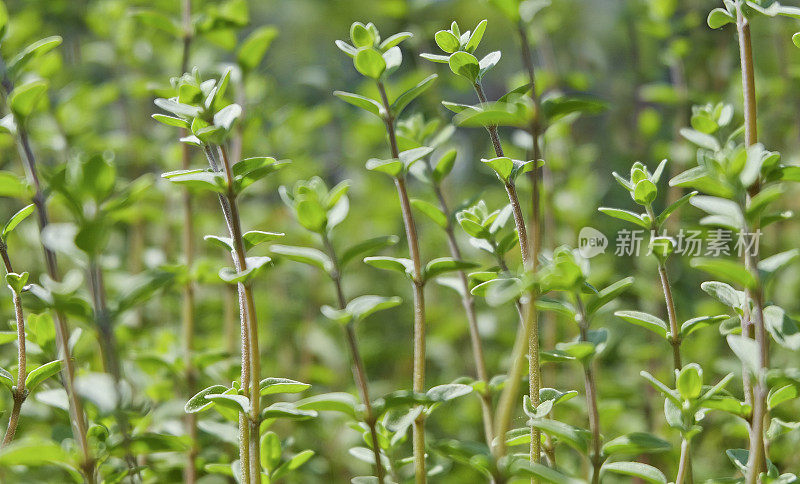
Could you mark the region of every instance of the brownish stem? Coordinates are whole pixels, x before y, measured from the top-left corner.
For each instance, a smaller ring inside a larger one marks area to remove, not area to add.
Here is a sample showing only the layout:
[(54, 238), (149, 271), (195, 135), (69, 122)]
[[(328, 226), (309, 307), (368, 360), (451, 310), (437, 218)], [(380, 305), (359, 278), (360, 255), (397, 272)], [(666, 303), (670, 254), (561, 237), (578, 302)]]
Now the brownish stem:
[[(471, 293), (466, 275), (462, 270), (457, 272), (462, 289), (462, 302), (467, 318), (474, 363), (478, 380), (483, 382), (487, 390), (479, 393), (484, 427), (484, 434), (487, 445), (491, 448), (494, 437), (492, 404), (491, 397), (488, 391), (489, 379), (484, 356), (483, 345), (479, 333), (474, 299)], [(449, 250), (452, 257), (456, 260), (462, 260), (461, 252), (456, 240), (452, 224), (449, 210), (440, 185), (434, 182), (433, 189), (443, 213), (447, 214), (447, 224), (445, 228)]]
[[(425, 364), (425, 303), (423, 286), (422, 267), (417, 231), (405, 183), (405, 179), (401, 176), (394, 179), (400, 202), (403, 220), (413, 267), (413, 280), (414, 320), (413, 339), (414, 355), (412, 388), (414, 392), (424, 392)], [(415, 467), (415, 480), (417, 484), (424, 484), (426, 480), (424, 411), (413, 422), (413, 447)], [(379, 80), (378, 87), (383, 105), (387, 113), (385, 122), (392, 158), (399, 158), (399, 153), (394, 126), (394, 120), (384, 85)]]
[[(21, 407), (27, 396), (27, 390), (25, 386), (26, 372), (26, 354), (25, 325), (20, 295), (13, 291), (13, 302), (15, 313), (17, 329), (18, 351), (18, 366), (17, 381), (13, 395), (13, 407), (9, 419), (8, 427), (3, 440), (3, 446), (8, 445), (14, 438), (18, 424), (20, 415)], [(4, 259), (8, 258), (3, 249)], [(9, 270), (10, 265), (7, 265), (7, 272), (13, 272)]]
[[(375, 460), (377, 479), (379, 484), (384, 484), (385, 472), (382, 461), (381, 450), (376, 425), (376, 420), (369, 395), (366, 373), (357, 340), (354, 324), (350, 321), (345, 328), (345, 336), (351, 356), (353, 376), (362, 401), (365, 407), (365, 422), (368, 426), (372, 442), (372, 448)], [(338, 305), (341, 310), (345, 309), (346, 305), (338, 259), (334, 248), (327, 235), (322, 234), (323, 243), (333, 264), (331, 275), (336, 291)]]

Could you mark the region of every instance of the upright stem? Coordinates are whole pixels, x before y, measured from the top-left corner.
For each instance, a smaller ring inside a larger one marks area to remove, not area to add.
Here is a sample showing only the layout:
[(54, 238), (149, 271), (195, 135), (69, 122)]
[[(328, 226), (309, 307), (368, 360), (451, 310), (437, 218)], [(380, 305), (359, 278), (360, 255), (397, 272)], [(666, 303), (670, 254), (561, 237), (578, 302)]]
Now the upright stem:
[[(595, 360), (584, 363), (584, 380), (586, 396), (589, 425), (592, 436), (592, 449), (591, 462), (593, 467), (592, 480), (592, 484), (599, 484), (600, 470), (603, 462), (601, 452), (601, 445), (599, 415), (597, 404), (596, 377), (595, 376)], [(579, 293), (576, 293), (575, 296), (580, 318), (579, 324), (580, 336), (581, 341), (587, 342), (589, 323), (586, 311)]]
[(130, 471), (132, 481), (141, 479), (136, 460), (131, 450), (130, 427), (126, 413), (122, 406), (122, 374), (116, 339), (113, 326), (107, 306), (106, 291), (101, 268), (94, 258), (89, 264), (89, 285), (93, 300), (93, 306), (95, 321), (97, 328), (104, 369), (112, 377), (117, 401), (114, 411), (116, 421), (121, 435), (125, 453), (124, 457)]
[[(763, 309), (763, 291), (758, 270), (758, 254), (751, 255), (746, 249), (744, 257), (745, 266), (757, 282), (752, 290), (745, 290), (748, 299), (753, 301), (754, 306), (748, 326), (753, 326), (756, 340), (759, 350), (759, 367), (752, 390), (752, 400), (753, 410), (750, 428), (750, 440), (746, 479), (747, 484), (754, 484), (758, 482), (760, 473), (766, 471), (766, 451), (764, 439), (764, 421), (768, 412), (766, 404), (767, 391), (765, 377), (769, 365), (768, 340), (764, 324)], [(745, 143), (748, 147), (758, 142), (757, 127), (756, 98), (753, 55), (749, 20), (741, 12), (741, 2), (737, 2), (737, 29), (742, 77), (745, 130)], [(760, 192), (760, 184), (757, 180), (750, 188), (744, 209), (749, 206), (751, 198)], [(753, 228), (758, 229), (760, 222), (756, 221)], [(750, 332), (743, 331), (744, 336)]]
[[(18, 367), (17, 382), (13, 394), (13, 407), (10, 415), (7, 429), (1, 446), (7, 446), (14, 438), (16, 430), (18, 425), (21, 407), (27, 397), (28, 392), (25, 386), (26, 374), (26, 351), (25, 324), (20, 295), (14, 290), (12, 290), (13, 305), (14, 305), (17, 330), (18, 354)], [(0, 241), (0, 250), (5, 267), (7, 273), (14, 273), (13, 269), (7, 253), (7, 249), (4, 242)]]
[(681, 452), (678, 472), (676, 478), (675, 484), (683, 484), (685, 480), (691, 484), (692, 480), (691, 473), (692, 475), (690, 457), (690, 444), (688, 439), (684, 438), (683, 437), (681, 445)]
[[(185, 371), (186, 389), (189, 396), (195, 393), (197, 382), (197, 375), (193, 363), (193, 355), (195, 324), (195, 291), (194, 282), (189, 278), (183, 288), (182, 326), (183, 346), (183, 355)], [(185, 256), (186, 267), (191, 270), (194, 262), (194, 230), (191, 192), (186, 188), (182, 194), (182, 200), (184, 216), (182, 238), (183, 252)], [(184, 483), (193, 484), (197, 480), (196, 459), (199, 450), (198, 443), (197, 414), (191, 413), (185, 415), (186, 430), (190, 440), (190, 445), (186, 456), (187, 460), (184, 470)], [(182, 4), (183, 44), (181, 63), (181, 73), (185, 73), (188, 68), (190, 49), (193, 37), (191, 21), (191, 0), (184, 0)], [(182, 169), (189, 169), (191, 162), (190, 145), (182, 143)], [(186, 136), (187, 130), (182, 128), (181, 136)]]
[[(81, 453), (81, 460), (79, 466), (86, 480), (90, 483), (96, 482), (95, 467), (95, 462), (88, 445), (85, 416), (81, 402), (75, 391), (74, 384), (74, 366), (69, 344), (69, 335), (65, 315), (60, 311), (54, 311), (54, 324), (57, 350), (59, 358), (62, 363), (61, 378), (68, 400), (70, 418), (73, 434)], [(37, 210), (40, 232), (48, 225), (48, 215), (45, 198), (39, 180), (35, 157), (32, 150), (24, 123), (17, 119), (17, 130), (21, 157), (29, 179), (34, 188), (33, 202)], [(48, 276), (55, 281), (60, 281), (60, 274), (55, 253), (42, 244)], [(13, 84), (5, 75), (0, 81), (6, 98), (13, 90)], [(0, 67), (5, 68), (4, 62), (0, 58)]]
[[(241, 370), (240, 377), (242, 388), (249, 388), (250, 382), (250, 347), (248, 315), (250, 314), (247, 302), (244, 285), (240, 283), (236, 285), (240, 318), (240, 330)], [(239, 446), (241, 474), (244, 484), (250, 484), (250, 426), (248, 422), (248, 416), (240, 411), (239, 420)], [(234, 240), (234, 221), (230, 201), (220, 193), (218, 197), (221, 209), (229, 234)], [(204, 146), (203, 150), (212, 170), (219, 172), (221, 169), (213, 149), (209, 146)], [(241, 272), (243, 259), (239, 258), (235, 250), (231, 254), (234, 267), (237, 272)]]
[[(413, 343), (414, 350), (413, 377), (412, 387), (414, 392), (424, 392), (425, 364), (425, 305), (422, 272), (422, 266), (417, 231), (405, 183), (404, 177), (400, 176), (394, 179), (400, 202), (403, 220), (413, 267), (413, 285), (414, 316)], [(424, 411), (413, 422), (413, 447), (415, 467), (415, 479), (417, 484), (426, 483)], [(384, 84), (378, 80), (378, 87), (386, 114), (385, 122), (392, 158), (399, 158), (399, 153), (394, 126), (394, 121)]]
[[(500, 397), (495, 425), (499, 443), (494, 449), (496, 460), (506, 454), (505, 435), (509, 429), (525, 363), (525, 352), (529, 357), (529, 396), (534, 406), (539, 404), (540, 375), (539, 352), (539, 337), (538, 316), (535, 306), (536, 293), (533, 289), (525, 299), (523, 307), (524, 319), (518, 331), (512, 353), (511, 367), (506, 385)], [(519, 237), (519, 243), (523, 265), (526, 271), (535, 272), (537, 262), (531, 255), (531, 246), (529, 242), (524, 216), (514, 182), (508, 181), (503, 184), (511, 206), (516, 229)], [(540, 456), (540, 430), (531, 428), (530, 458), (537, 463)], [(499, 158), (505, 155), (495, 126), (488, 126), (487, 130), (496, 154)], [(486, 97), (480, 84), (476, 83), (473, 87), (481, 103), (486, 103)], [(538, 252), (538, 239), (533, 249)]]
[[(478, 380), (483, 382), (484, 386), (488, 389), (489, 380), (485, 362), (483, 347), (478, 328), (474, 299), (470, 292), (468, 281), (466, 275), (463, 271), (457, 271), (462, 290), (462, 305), (466, 313), (475, 367)], [(439, 184), (434, 183), (433, 188), (441, 209), (443, 213), (448, 214), (445, 230), (449, 249), (452, 257), (457, 260), (462, 260), (461, 252), (456, 240), (450, 216), (450, 212)], [(479, 393), (481, 404), (485, 440), (490, 448), (494, 439), (492, 402), (488, 390)]]
[[(243, 388), (249, 389), (250, 407), (250, 414), (248, 418), (249, 434), (249, 460), (248, 464), (251, 484), (260, 484), (261, 480), (260, 453), (260, 358), (257, 320), (251, 283), (247, 282), (243, 284), (243, 291), (247, 312), (246, 324), (247, 332), (247, 352), (243, 354), (243, 368), (245, 357), (249, 358), (249, 385), (242, 384)], [(235, 256), (239, 263), (240, 271), (247, 270), (246, 255), (234, 185), (234, 178), (232, 170), (232, 164), (228, 158), (226, 147), (221, 145), (219, 149), (228, 185), (226, 196), (230, 212), (230, 224)]]
[[(375, 460), (377, 479), (379, 484), (384, 484), (385, 471), (383, 467), (381, 451), (376, 425), (376, 420), (369, 395), (366, 372), (360, 352), (355, 331), (354, 325), (351, 321), (344, 327), (345, 335), (352, 360), (352, 371), (362, 402), (365, 407), (365, 422), (369, 429), (372, 442), (372, 448)], [(323, 243), (334, 267), (331, 275), (336, 291), (339, 309), (346, 309), (346, 299), (344, 295), (338, 259), (334, 248), (327, 235), (323, 233), (322, 237)]]

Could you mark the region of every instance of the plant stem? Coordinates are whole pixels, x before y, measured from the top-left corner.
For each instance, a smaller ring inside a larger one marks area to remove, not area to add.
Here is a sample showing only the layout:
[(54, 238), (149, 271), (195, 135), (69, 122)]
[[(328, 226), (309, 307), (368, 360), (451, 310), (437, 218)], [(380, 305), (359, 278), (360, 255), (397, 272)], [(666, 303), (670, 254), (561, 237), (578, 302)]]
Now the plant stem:
[(681, 445), (681, 450), (678, 473), (677, 474), (675, 484), (683, 484), (685, 480), (690, 484), (693, 482), (691, 475), (692, 476), (690, 456), (690, 441), (683, 437)]
[[(183, 356), (185, 369), (186, 389), (189, 397), (195, 393), (197, 382), (197, 374), (193, 362), (193, 355), (195, 324), (195, 291), (194, 282), (190, 278), (183, 287), (182, 318)], [(184, 189), (182, 195), (184, 218), (183, 222), (182, 243), (186, 267), (190, 272), (194, 262), (194, 232), (192, 198), (189, 189)], [(190, 439), (190, 445), (186, 455), (186, 465), (184, 469), (184, 483), (193, 484), (197, 480), (196, 458), (199, 451), (198, 440), (197, 415), (193, 413), (185, 414), (186, 431)], [(181, 62), (181, 73), (185, 73), (188, 68), (191, 44), (193, 39), (191, 20), (191, 0), (184, 0), (182, 4), (183, 48)], [(182, 143), (182, 169), (189, 169), (191, 162), (190, 145)], [(182, 128), (180, 137), (187, 136), (187, 130)]]
[[(599, 483), (600, 475), (600, 471), (603, 461), (601, 453), (601, 444), (599, 414), (597, 404), (597, 397), (595, 367), (595, 361), (593, 357), (589, 362), (583, 362), (584, 372), (584, 381), (586, 396), (589, 425), (592, 436), (592, 454), (590, 458), (593, 467), (592, 480), (592, 484)], [(580, 318), (579, 324), (580, 338), (581, 341), (588, 342), (588, 333), (589, 323), (584, 305), (580, 295), (576, 291), (575, 296)]]
[[(487, 445), (491, 448), (494, 437), (493, 422), (493, 416), (491, 396), (488, 391), (489, 379), (484, 356), (483, 345), (479, 333), (474, 299), (470, 291), (468, 281), (464, 271), (457, 272), (462, 289), (462, 302), (467, 318), (474, 363), (478, 380), (484, 383), (486, 390), (479, 393), (484, 427), (484, 434)], [(456, 240), (449, 209), (443, 194), (441, 187), (438, 183), (433, 183), (433, 189), (439, 203), (440, 210), (447, 215), (447, 224), (445, 228), (449, 250), (454, 260), (462, 260), (461, 252)]]
[[(759, 350), (759, 370), (752, 388), (752, 399), (753, 411), (750, 426), (750, 440), (746, 479), (747, 484), (754, 484), (758, 482), (760, 473), (766, 471), (766, 448), (764, 440), (764, 421), (768, 412), (766, 404), (767, 391), (765, 379), (765, 374), (769, 367), (769, 343), (764, 324), (763, 309), (763, 292), (758, 269), (758, 254), (750, 254), (749, 250), (745, 250), (744, 263), (747, 269), (753, 276), (756, 282), (752, 290), (746, 289), (745, 292), (748, 299), (753, 301), (754, 307), (748, 326), (753, 326), (756, 340)], [(756, 97), (753, 56), (749, 21), (742, 13), (741, 2), (737, 2), (737, 16), (736, 20), (742, 78), (745, 131), (745, 143), (748, 148), (758, 142), (757, 125)], [(745, 213), (753, 196), (759, 193), (761, 184), (757, 180), (750, 188), (743, 209)], [(756, 220), (753, 228), (758, 230), (760, 223)], [(747, 336), (750, 332), (743, 329), (743, 335)], [(743, 374), (749, 370), (744, 369)]]
[[(424, 392), (425, 365), (425, 333), (426, 329), (425, 314), (424, 283), (422, 275), (422, 266), (417, 231), (405, 183), (405, 177), (397, 176), (394, 180), (398, 194), (411, 259), (413, 266), (413, 299), (414, 303), (413, 356), (413, 375), (412, 388), (414, 392), (420, 393)], [(426, 483), (425, 444), (424, 413), (422, 411), (413, 423), (413, 447), (415, 467), (415, 479), (417, 484)], [(394, 125), (394, 120), (384, 84), (378, 80), (378, 87), (386, 114), (385, 122), (392, 158), (399, 158), (399, 153)]]
[[(349, 322), (344, 328), (345, 336), (352, 359), (352, 371), (362, 402), (365, 407), (365, 422), (369, 429), (372, 442), (372, 448), (375, 460), (378, 484), (383, 484), (385, 474), (376, 426), (376, 421), (369, 395), (366, 372), (360, 352), (353, 322)], [(331, 278), (335, 287), (339, 309), (346, 309), (346, 299), (344, 295), (338, 259), (334, 248), (327, 235), (323, 233), (322, 238), (325, 248), (332, 262), (333, 268), (331, 272)]]
[[(17, 330), (18, 354), (18, 367), (17, 382), (13, 394), (13, 407), (10, 415), (7, 429), (1, 446), (7, 446), (14, 438), (18, 424), (22, 405), (27, 397), (28, 392), (25, 386), (26, 374), (26, 351), (25, 324), (20, 296), (16, 291), (12, 290), (13, 305), (14, 305)], [(0, 241), (0, 250), (5, 267), (7, 273), (13, 273), (13, 271), (5, 242)]]
[[(68, 340), (69, 338), (66, 317), (61, 311), (54, 310), (54, 325), (58, 357), (62, 363), (61, 380), (67, 394), (72, 431), (81, 453), (81, 460), (79, 467), (87, 482), (92, 483), (96, 482), (95, 467), (95, 462), (88, 445), (85, 416), (81, 402), (74, 388), (74, 366)], [(39, 180), (35, 157), (28, 138), (26, 127), (21, 120), (16, 119), (18, 139), (22, 159), (29, 180), (34, 188), (34, 195), (32, 200), (36, 207), (40, 232), (48, 225), (48, 215), (45, 198)], [(53, 280), (57, 282), (61, 280), (55, 253), (42, 244), (48, 276)], [(7, 100), (14, 87), (12, 83), (5, 74), (0, 82)], [(5, 64), (0, 57), (0, 70), (5, 71)]]
[[(248, 306), (243, 283), (236, 284), (240, 318), (240, 333), (241, 369), (240, 378), (242, 388), (249, 388), (250, 380), (250, 350), (248, 318)], [(250, 484), (250, 427), (247, 416), (240, 411), (239, 420), (239, 448), (241, 473), (244, 484)], [(225, 223), (232, 240), (234, 236), (234, 225), (230, 201), (220, 193), (218, 198)], [(221, 169), (213, 149), (209, 146), (204, 146), (203, 150), (212, 170), (218, 173)], [(232, 251), (231, 255), (234, 267), (237, 272), (242, 272), (242, 265), (236, 251)]]
[[(249, 426), (249, 466), (250, 480), (252, 484), (261, 484), (260, 451), (260, 358), (257, 320), (251, 282), (246, 282), (242, 284), (247, 313), (247, 356), (249, 360), (249, 386), (242, 385), (242, 387), (249, 390), (250, 405)], [(228, 185), (226, 196), (230, 211), (231, 233), (235, 255), (240, 267), (239, 271), (247, 271), (247, 263), (236, 195), (234, 188), (234, 178), (232, 170), (232, 164), (228, 158), (227, 151), (224, 145), (219, 148)]]
[[(539, 390), (541, 385), (539, 355), (539, 338), (538, 315), (535, 308), (536, 292), (531, 290), (523, 305), (523, 323), (518, 330), (512, 353), (512, 362), (507, 383), (500, 397), (495, 425), (499, 443), (494, 450), (496, 459), (502, 458), (506, 453), (505, 434), (509, 429), (525, 361), (526, 349), (529, 357), (529, 396), (534, 406), (539, 404)], [(503, 184), (511, 206), (516, 229), (519, 237), (519, 243), (523, 265), (526, 271), (535, 272), (537, 261), (531, 255), (531, 247), (520, 202), (513, 181), (508, 181)], [(538, 462), (540, 458), (540, 430), (531, 428), (530, 456), (532, 461)], [(497, 156), (501, 158), (504, 154), (496, 126), (488, 126), (487, 130)], [(486, 97), (480, 84), (476, 83), (473, 87), (481, 103), (486, 103)], [(539, 246), (537, 230), (537, 240), (533, 247), (537, 254)]]

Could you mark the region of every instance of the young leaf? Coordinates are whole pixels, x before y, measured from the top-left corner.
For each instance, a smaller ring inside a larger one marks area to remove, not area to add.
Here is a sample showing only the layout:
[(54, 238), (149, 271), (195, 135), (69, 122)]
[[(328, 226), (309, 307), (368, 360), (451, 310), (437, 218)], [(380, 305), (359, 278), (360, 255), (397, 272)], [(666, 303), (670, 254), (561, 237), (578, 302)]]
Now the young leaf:
[(364, 319), (376, 312), (397, 306), (403, 301), (398, 297), (385, 297), (370, 295), (365, 295), (354, 298), (346, 306), (345, 311), (350, 314), (355, 321), (359, 321)]
[(187, 413), (198, 413), (212, 407), (214, 403), (204, 398), (208, 395), (217, 394), (215, 395), (221, 394), (229, 389), (222, 385), (213, 385), (202, 390), (196, 394), (185, 404), (184, 411)]
[(412, 261), (406, 258), (382, 257), (365, 257), (364, 262), (374, 267), (381, 269), (404, 273), (410, 276), (413, 274), (414, 269)]
[(388, 236), (382, 236), (369, 239), (347, 249), (342, 255), (339, 262), (340, 268), (345, 266), (349, 262), (365, 254), (375, 252), (384, 248), (394, 245), (399, 241), (399, 237), (393, 235)]
[(662, 337), (666, 339), (669, 329), (667, 325), (664, 321), (657, 317), (647, 313), (636, 311), (618, 311), (613, 314), (619, 317), (630, 323), (638, 325), (650, 330)]
[(237, 53), (237, 61), (244, 71), (249, 71), (255, 69), (261, 61), (272, 42), (277, 37), (278, 33), (276, 28), (269, 26), (264, 26), (253, 31), (242, 43)]
[(37, 105), (42, 96), (46, 91), (48, 86), (46, 81), (34, 81), (18, 86), (10, 93), (8, 103), (11, 110), (18, 118), (23, 120), (29, 116)]
[(438, 76), (437, 74), (433, 74), (424, 79), (419, 83), (399, 96), (397, 98), (391, 105), (391, 111), (395, 116), (399, 116), (408, 104), (427, 90), (431, 86)]
[(731, 260), (706, 257), (695, 257), (690, 262), (690, 266), (704, 271), (716, 277), (727, 280), (741, 286), (752, 288), (755, 284), (755, 278), (739, 263)]
[(278, 255), (290, 260), (307, 264), (318, 267), (326, 272), (332, 271), (332, 263), (327, 255), (321, 251), (317, 249), (306, 247), (289, 246), (277, 244), (270, 246), (270, 251), (274, 254)]
[(694, 362), (683, 367), (678, 374), (676, 381), (676, 387), (681, 396), (685, 400), (693, 400), (699, 397), (701, 393), (703, 380), (702, 375), (702, 369)]
[(55, 360), (48, 363), (46, 363), (29, 372), (25, 381), (25, 386), (28, 391), (31, 392), (40, 384), (50, 377), (56, 374), (61, 370), (62, 362), (59, 360)]
[(295, 405), (297, 409), (320, 411), (333, 411), (345, 414), (354, 419), (358, 419), (359, 412), (357, 409), (358, 403), (355, 397), (348, 393), (337, 392), (339, 393), (330, 393), (315, 395), (299, 401)]
[(633, 455), (644, 454), (649, 454), (669, 451), (672, 448), (670, 443), (651, 434), (642, 432), (634, 432), (616, 438), (604, 444), (601, 451), (604, 455), (627, 454)]
[(357, 50), (354, 60), (355, 69), (364, 76), (376, 79), (380, 78), (387, 69), (387, 64), (383, 56), (376, 50), (372, 47), (363, 47)]
[(479, 77), (481, 68), (476, 57), (466, 52), (460, 51), (453, 54), (449, 57), (448, 63), (452, 72), (467, 79), (472, 83), (475, 83)]
[(551, 436), (575, 449), (581, 453), (586, 454), (588, 451), (588, 447), (590, 435), (589, 431), (558, 421), (547, 419), (539, 419), (528, 421), (529, 425), (540, 430), (544, 433)]
[(649, 225), (640, 215), (630, 211), (621, 209), (606, 207), (600, 207), (598, 210), (603, 213), (612, 217), (629, 222), (647, 229), (651, 229)]
[(667, 480), (663, 473), (656, 468), (647, 464), (636, 462), (609, 462), (602, 465), (601, 472), (610, 472), (623, 475), (635, 477), (643, 480), (651, 484), (666, 484)]
[(346, 102), (369, 112), (381, 118), (385, 117), (386, 112), (382, 104), (379, 102), (370, 98), (356, 94), (342, 91), (334, 91), (334, 95)]
[(595, 298), (587, 303), (586, 307), (588, 315), (592, 315), (602, 307), (615, 299), (633, 285), (634, 281), (634, 278), (629, 276), (618, 281), (608, 286), (600, 291)]
[(244, 413), (248, 413), (250, 410), (250, 401), (248, 397), (236, 394), (215, 394), (211, 393), (205, 395), (205, 399), (223, 407), (238, 411)]
[(280, 393), (299, 393), (308, 389), (311, 385), (294, 380), (283, 378), (271, 377), (261, 380), (259, 387), (262, 396)]
[(443, 228), (447, 228), (448, 224), (448, 216), (436, 206), (426, 201), (418, 199), (412, 199), (410, 202), (412, 206), (427, 216), (438, 225)]
[(445, 257), (432, 260), (427, 264), (424, 270), (424, 279), (427, 280), (442, 274), (449, 272), (458, 271), (477, 267), (477, 264), (471, 262), (455, 260), (451, 258)]

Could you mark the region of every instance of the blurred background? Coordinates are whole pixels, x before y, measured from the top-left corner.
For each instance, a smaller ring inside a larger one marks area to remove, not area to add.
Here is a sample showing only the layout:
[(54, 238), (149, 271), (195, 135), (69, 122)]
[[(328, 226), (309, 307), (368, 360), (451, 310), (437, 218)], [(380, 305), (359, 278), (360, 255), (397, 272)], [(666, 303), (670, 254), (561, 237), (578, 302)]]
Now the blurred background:
[[(191, 1), (195, 19), (208, 28), (193, 41), (189, 63), (208, 79), (235, 63), (237, 43), (255, 29), (271, 26), (278, 32), (263, 61), (250, 72), (233, 76), (236, 98), (244, 107), (242, 155), (292, 159), (291, 165), (244, 195), (242, 219), (248, 229), (285, 232), (288, 245), (316, 245), (280, 201), (277, 188), (318, 174), (330, 184), (350, 179), (350, 214), (333, 236), (337, 246), (388, 233), (401, 236), (401, 243), (385, 252), (402, 258), (407, 252), (394, 187), (385, 176), (365, 170), (366, 159), (389, 157), (381, 122), (332, 96), (336, 89), (376, 95), (333, 41), (347, 38), (351, 21), (374, 22), (385, 37), (403, 30), (415, 35), (403, 45), (404, 63), (387, 88), (395, 95), (435, 71), (440, 79), (404, 114), (450, 122), (452, 115), (439, 101), (474, 102), (470, 87), (443, 67), (420, 59), (419, 52), (437, 52), (432, 36), (456, 19), (465, 31), (485, 17), (489, 21), (480, 54), (502, 50), (502, 60), (483, 82), (490, 100), (526, 82), (515, 27), (488, 2), (475, 0), (317, 0)], [(546, 249), (577, 242), (577, 231), (588, 224), (612, 238), (623, 223), (598, 213), (597, 206), (633, 207), (630, 198), (614, 181), (610, 171), (626, 172), (637, 159), (653, 168), (666, 157), (670, 176), (694, 164), (695, 149), (677, 133), (689, 123), (693, 105), (722, 102), (734, 104), (734, 124), (741, 124), (741, 86), (734, 29), (710, 30), (704, 21), (715, 0), (559, 0), (536, 14), (529, 26), (540, 93), (586, 93), (606, 105), (600, 114), (564, 117), (544, 134)], [(169, 78), (180, 75), (182, 42), (146, 12), (156, 12), (180, 25), (180, 2), (120, 0), (7, 0), (10, 22), (0, 50), (5, 58), (40, 37), (62, 35), (63, 44), (37, 61), (30, 75), (49, 80), (48, 96), (28, 124), (40, 164), (49, 168), (100, 153), (112, 158), (122, 181), (152, 176), (153, 184), (116, 222), (103, 261), (111, 299), (127, 292), (140, 272), (182, 262), (180, 193), (159, 178), (161, 173), (180, 168), (180, 149), (175, 130), (152, 121), (153, 99), (169, 92)], [(355, 391), (341, 330), (320, 314), (319, 307), (334, 302), (333, 287), (321, 273), (301, 265), (281, 262), (256, 284), (264, 376), (284, 376), (313, 384), (312, 392)], [(167, 433), (180, 433), (186, 385), (174, 362), (180, 353), (180, 287), (176, 284), (119, 318), (116, 328), (124, 371), (148, 416), (136, 424)], [(599, 369), (602, 425), (607, 436), (646, 429), (679, 442), (663, 421), (662, 399), (637, 375), (642, 368), (667, 379), (672, 363), (665, 344), (605, 312), (593, 324), (610, 327), (611, 335)], [(790, 43), (794, 20), (767, 22), (758, 17), (752, 22), (761, 142), (791, 163), (800, 149), (800, 52)], [(234, 294), (215, 275), (227, 254), (203, 242), (202, 235), (225, 233), (215, 197), (200, 194), (195, 201), (198, 292), (197, 348), (214, 362), (203, 368), (200, 386), (238, 378), (238, 324)], [(411, 386), (411, 293), (404, 279), (356, 262), (344, 277), (347, 297), (368, 293), (403, 296), (403, 305), (373, 317), (358, 328), (373, 396)], [(313, 448), (318, 454), (287, 482), (344, 482), (370, 468), (346, 454), (361, 436), (333, 413), (311, 421), (276, 424), (292, 449)], [(466, 324), (456, 292), (433, 283), (428, 288), (428, 386), (474, 374)], [(478, 161), (492, 149), (483, 129), (459, 128), (445, 146), (458, 148), (457, 166), (443, 188), (452, 207), (482, 198), (493, 208), (503, 207), (506, 197), (491, 172)], [(597, 288), (632, 274), (638, 281), (618, 305), (663, 315), (663, 302), (651, 257), (619, 258), (610, 251), (592, 259), (592, 282)], [(720, 449), (746, 447), (746, 427), (728, 415), (710, 413), (694, 448), (695, 478), (734, 474), (734, 467)], [(513, 307), (491, 308), (478, 300), (479, 319), (490, 375), (505, 373), (518, 319)], [(429, 433), (440, 438), (482, 441), (478, 399), (464, 397), (428, 420)], [(676, 258), (670, 266), (681, 320), (725, 310), (698, 289), (705, 275), (690, 268), (686, 258)], [(697, 332), (685, 345), (686, 359), (702, 362), (708, 382), (741, 367), (714, 327)], [(20, 431), (64, 438), (70, 434), (65, 414), (40, 400), (31, 401)], [(224, 461), (236, 453), (235, 431), (202, 423), (200, 463)], [(43, 268), (35, 223), (26, 223), (12, 239), (20, 265), (37, 275)], [(769, 227), (760, 243), (767, 254), (798, 246), (800, 224), (792, 219)], [(419, 215), (423, 259), (448, 256), (445, 234), (432, 221)], [(775, 283), (772, 299), (797, 314), (800, 272), (790, 270)], [(72, 321), (85, 330), (75, 350), (79, 376), (98, 361), (91, 321)], [(800, 471), (799, 437), (793, 432), (772, 447), (771, 456), (787, 471)], [(545, 386), (583, 390), (578, 367), (545, 365)], [(542, 320), (544, 349), (574, 337), (576, 326), (549, 315)], [(179, 454), (153, 456), (160, 482), (179, 482), (183, 460)], [(23, 174), (13, 136), (0, 133), (0, 168)], [(470, 468), (441, 460), (448, 472), (437, 482), (480, 482)], [(524, 136), (512, 129), (500, 129), (511, 157), (524, 158)], [(560, 419), (584, 422), (583, 399), (576, 398), (558, 409)], [(698, 210), (687, 206), (670, 229), (697, 228)], [(456, 229), (466, 259), (492, 264)], [(411, 197), (434, 201), (427, 187), (411, 179)], [(649, 458), (670, 476), (675, 454)], [(0, 345), (0, 362), (9, 363), (16, 357), (13, 344)], [(797, 359), (797, 355), (777, 350), (775, 367)], [(51, 205), (54, 221), (68, 217), (57, 199)], [(23, 206), (4, 200), (1, 211), (6, 218)], [(14, 316), (9, 298), (1, 298), (3, 318)], [(194, 149), (192, 166), (205, 167), (204, 157)], [(663, 176), (659, 207), (670, 196)], [(81, 267), (63, 259), (63, 272)], [(797, 209), (796, 190), (785, 208)], [(44, 473), (19, 482), (43, 482)], [(520, 182), (520, 192), (529, 197), (527, 180)], [(218, 482), (222, 476), (205, 476), (203, 482)], [(738, 377), (728, 388), (739, 394)], [(798, 412), (796, 402), (781, 411)], [(521, 412), (514, 425), (525, 424)]]

